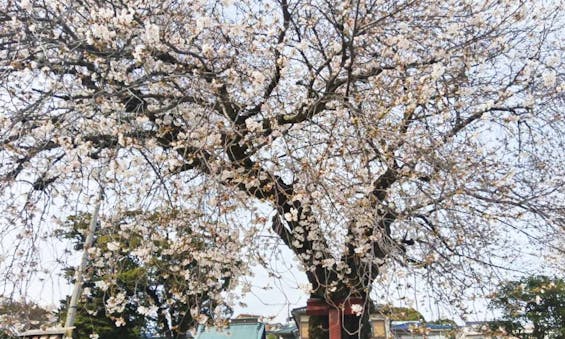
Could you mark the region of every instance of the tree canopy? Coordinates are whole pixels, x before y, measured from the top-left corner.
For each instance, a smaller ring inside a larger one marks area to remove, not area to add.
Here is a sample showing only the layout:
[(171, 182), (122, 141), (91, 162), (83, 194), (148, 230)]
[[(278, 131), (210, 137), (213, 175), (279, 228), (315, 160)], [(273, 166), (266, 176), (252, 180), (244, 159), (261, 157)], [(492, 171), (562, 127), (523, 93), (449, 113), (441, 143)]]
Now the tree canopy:
[[(156, 253), (179, 254), (170, 269), (183, 270), (185, 260), (206, 268), (206, 280), (187, 273), (181, 299), (205, 291), (219, 305), (233, 305), (239, 294), (230, 292), (253, 265), (268, 266), (280, 259), (280, 247), (289, 248), (309, 281), (305, 291), (332, 304), (351, 297), (368, 298), (375, 279), (407, 269), (434, 277), (431, 284), (452, 303), (463, 299), (462, 291), (497, 277), (495, 271), (537, 249), (560, 260), (563, 256), (563, 200), (563, 47), (558, 36), (563, 30), (563, 8), (558, 1), (504, 1), (358, 0), (354, 1), (292, 0), (254, 1), (35, 0), (0, 1), (0, 139), (1, 230), (12, 247), (1, 263), (5, 292), (17, 288), (18, 274), (37, 271), (36, 250), (49, 225), (94, 204), (99, 187), (105, 191), (100, 223), (104, 229), (140, 211), (120, 226), (114, 241), (95, 251), (94, 266), (120, 261), (120, 241), (133, 232), (146, 240), (134, 252), (141, 262), (150, 262)], [(196, 235), (207, 239), (214, 246), (194, 247), (190, 240)], [(173, 212), (161, 223), (152, 222), (148, 216)], [(114, 298), (116, 308), (128, 301)]]
[(419, 312), (413, 308), (405, 307), (397, 307), (389, 305), (376, 305), (376, 312), (383, 315), (387, 317), (393, 321), (421, 321), (425, 322), (424, 316)]
[[(507, 333), (520, 338), (563, 338), (565, 334), (565, 281), (560, 278), (552, 278), (545, 276), (530, 276), (514, 281), (509, 281), (501, 286), (493, 297), (490, 306), (494, 309), (502, 310), (502, 320), (493, 322), (490, 327), (496, 330), (501, 328)], [(529, 325), (534, 328), (529, 330)]]

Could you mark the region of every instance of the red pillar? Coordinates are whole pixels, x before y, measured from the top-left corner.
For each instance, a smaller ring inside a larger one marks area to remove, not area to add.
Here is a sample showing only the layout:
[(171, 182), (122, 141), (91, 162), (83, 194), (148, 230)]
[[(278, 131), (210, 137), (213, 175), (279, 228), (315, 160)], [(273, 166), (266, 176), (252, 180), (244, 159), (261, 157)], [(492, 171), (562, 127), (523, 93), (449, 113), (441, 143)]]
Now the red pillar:
[(342, 338), (341, 333), (341, 328), (342, 326), (341, 321), (341, 317), (339, 309), (335, 308), (330, 308), (329, 311), (329, 339), (340, 339)]

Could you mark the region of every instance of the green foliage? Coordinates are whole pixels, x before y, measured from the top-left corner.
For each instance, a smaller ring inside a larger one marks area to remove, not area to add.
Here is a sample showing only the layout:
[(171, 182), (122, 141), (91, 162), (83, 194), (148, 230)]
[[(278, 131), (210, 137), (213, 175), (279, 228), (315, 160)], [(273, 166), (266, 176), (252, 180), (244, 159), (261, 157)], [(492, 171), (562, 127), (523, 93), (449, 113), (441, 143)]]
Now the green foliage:
[(388, 305), (384, 305), (377, 308), (377, 312), (385, 316), (386, 316), (392, 320), (399, 321), (425, 321), (423, 315), (416, 310), (412, 308), (404, 307), (396, 307)]
[[(532, 276), (523, 278), (517, 281), (511, 281), (502, 285), (492, 299), (490, 304), (491, 308), (500, 309), (502, 313), (502, 320), (494, 322), (490, 326), (493, 331), (501, 329), (508, 333), (520, 338), (564, 338), (565, 334), (565, 280), (558, 278), (551, 278), (544, 276)], [(533, 326), (533, 331), (529, 334), (526, 328), (529, 324)]]
[[(77, 339), (84, 338), (88, 338), (90, 334), (97, 333), (100, 339), (111, 339), (115, 338), (134, 339), (140, 338), (140, 336), (145, 324), (145, 319), (136, 314), (135, 310), (126, 308), (120, 316), (125, 319), (125, 325), (118, 327), (110, 315), (105, 312), (104, 302), (106, 298), (98, 289), (88, 299), (80, 302), (77, 309), (73, 333), (73, 338)], [(61, 306), (58, 313), (61, 320), (63, 321), (67, 313), (67, 306), (69, 299), (61, 300)]]
[[(102, 338), (131, 338), (138, 337), (142, 331), (153, 332), (172, 337), (176, 337), (194, 326), (195, 322), (189, 311), (197, 304), (200, 313), (211, 314), (215, 308), (205, 293), (194, 293), (190, 296), (180, 297), (187, 286), (184, 272), (198, 273), (199, 267), (195, 261), (187, 261), (185, 255), (169, 250), (170, 242), (152, 239), (154, 251), (149, 261), (141, 262), (131, 253), (147, 240), (134, 232), (130, 232), (126, 235), (120, 231), (120, 222), (114, 227), (107, 227), (96, 231), (94, 247), (102, 250), (102, 253), (117, 253), (108, 249), (110, 242), (119, 242), (118, 260), (113, 260), (113, 266), (99, 268), (91, 264), (86, 272), (87, 278), (83, 287), (90, 290), (90, 296), (83, 300), (77, 312), (76, 324), (78, 337), (83, 338), (94, 332)], [(63, 229), (59, 231), (58, 237), (71, 240), (75, 250), (82, 250), (91, 215), (83, 214), (69, 218)], [(127, 300), (123, 312), (111, 314), (104, 307), (110, 295), (116, 295), (116, 292), (124, 294)], [(161, 223), (174, 216), (175, 211), (171, 211), (169, 215), (162, 212), (143, 217), (150, 223)], [(205, 242), (194, 236), (191, 241), (193, 248), (205, 246)], [(152, 309), (157, 312), (140, 313), (138, 306)], [(122, 327), (117, 327), (114, 321), (121, 317), (126, 324)], [(139, 216), (139, 211), (124, 215), (124, 219)], [(109, 282), (107, 291), (95, 282)], [(66, 275), (71, 282), (74, 270), (69, 268)], [(231, 314), (231, 310), (225, 309), (226, 313)], [(225, 284), (230, 283), (227, 278)]]
[[(83, 288), (91, 292), (79, 301), (74, 325), (73, 338), (88, 338), (90, 334), (97, 333), (100, 339), (122, 338), (129, 339), (139, 338), (146, 322), (143, 316), (139, 315), (133, 305), (126, 305), (123, 312), (119, 314), (108, 314), (105, 309), (105, 304), (109, 296), (92, 282), (106, 278), (100, 275), (91, 267), (85, 272), (89, 279), (83, 284)], [(74, 250), (79, 251), (84, 250), (84, 245), (90, 221), (90, 214), (82, 214), (74, 216), (70, 216), (62, 229), (59, 230), (57, 236), (62, 239), (66, 239), (72, 242)], [(139, 276), (140, 267), (130, 260), (122, 261), (121, 270), (117, 275), (120, 285), (126, 290), (130, 290), (135, 284), (135, 277)], [(94, 247), (104, 246), (110, 241), (108, 235), (98, 229)], [(58, 311), (58, 316), (61, 322), (65, 321), (69, 299), (61, 300), (61, 305)], [(69, 282), (74, 282), (75, 269), (69, 266), (65, 271), (65, 275)], [(115, 321), (120, 317), (126, 323), (122, 326), (117, 326)]]

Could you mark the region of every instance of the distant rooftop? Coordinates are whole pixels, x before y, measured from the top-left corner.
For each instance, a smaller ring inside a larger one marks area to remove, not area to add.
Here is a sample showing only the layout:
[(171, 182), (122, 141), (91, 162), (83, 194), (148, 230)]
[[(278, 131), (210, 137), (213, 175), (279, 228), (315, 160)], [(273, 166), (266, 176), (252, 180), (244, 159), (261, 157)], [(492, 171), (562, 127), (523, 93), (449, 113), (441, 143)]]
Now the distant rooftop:
[(292, 323), (293, 324), (287, 324), (281, 325), (276, 329), (274, 329), (268, 332), (277, 335), (289, 335), (294, 334), (298, 332), (298, 329), (296, 325)]
[(265, 339), (265, 324), (256, 322), (254, 323), (246, 323), (234, 322), (236, 323), (231, 323), (229, 327), (221, 329), (214, 327), (201, 328), (196, 336), (196, 339), (228, 339), (226, 338), (235, 339)]
[(446, 331), (454, 329), (453, 325), (446, 324), (442, 324), (422, 323), (415, 321), (405, 321), (403, 322), (393, 321), (391, 325), (391, 331), (409, 331), (415, 327), (424, 327), (430, 330), (440, 331), (444, 330)]

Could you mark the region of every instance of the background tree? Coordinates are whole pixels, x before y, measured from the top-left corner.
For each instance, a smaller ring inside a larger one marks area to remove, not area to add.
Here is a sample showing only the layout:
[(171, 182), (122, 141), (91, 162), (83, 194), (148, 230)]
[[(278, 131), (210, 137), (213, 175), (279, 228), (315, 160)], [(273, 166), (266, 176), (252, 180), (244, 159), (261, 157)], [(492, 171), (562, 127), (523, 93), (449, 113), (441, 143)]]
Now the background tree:
[[(309, 282), (308, 293), (333, 305), (355, 296), (369, 304), (373, 283), (380, 275), (398, 274), (395, 263), (434, 277), (433, 285), (451, 305), (465, 300), (464, 291), (498, 277), (492, 272), (524, 257), (533, 245), (560, 259), (564, 251), (556, 244), (563, 239), (563, 50), (558, 38), (563, 29), (563, 9), (558, 2), (506, 1), (357, 0), (353, 1), (211, 1), (207, 2), (122, 0), (118, 1), (25, 0), (0, 2), (0, 68), (2, 75), (0, 133), (2, 225), (17, 242), (22, 255), (9, 255), (2, 267), (7, 291), (14, 286), (13, 268), (33, 273), (32, 254), (52, 204), (66, 212), (86, 209), (97, 184), (105, 188), (104, 225), (134, 210), (149, 214), (172, 210), (179, 211), (169, 222), (140, 228), (132, 222), (120, 232), (138, 231), (146, 241), (137, 251), (148, 262), (164, 241), (174, 243), (162, 253), (180, 254), (208, 268), (204, 279), (186, 274), (187, 291), (213, 290), (211, 298), (219, 305), (234, 306), (236, 294), (216, 291), (236, 287), (237, 278), (248, 273), (245, 264), (269, 266), (282, 257), (282, 246), (294, 253)], [(350, 320), (348, 336), (368, 337), (367, 312), (363, 318)], [(182, 250), (190, 246), (188, 234), (203, 234), (217, 246)], [(123, 248), (113, 245), (97, 254), (101, 265)], [(108, 170), (98, 183), (91, 171), (101, 167)], [(227, 271), (224, 264), (240, 262), (244, 263)]]
[[(145, 317), (137, 313), (137, 304), (127, 303), (121, 312), (107, 313), (105, 306), (111, 296), (107, 291), (107, 285), (102, 282), (106, 272), (87, 264), (88, 269), (85, 273), (88, 277), (83, 285), (83, 295), (77, 306), (77, 310), (73, 333), (73, 338), (87, 338), (92, 334), (97, 334), (101, 338), (139, 338), (145, 324)], [(75, 251), (83, 251), (88, 228), (91, 218), (90, 214), (83, 214), (76, 216), (70, 216), (62, 228), (56, 231), (56, 235), (61, 238), (70, 240)], [(129, 295), (134, 295), (136, 291), (136, 283), (141, 280), (139, 265), (127, 258), (122, 263), (116, 275), (116, 284)], [(93, 248), (107, 246), (108, 239), (107, 232), (96, 231)], [(62, 299), (58, 314), (59, 322), (64, 325), (67, 314), (70, 298)], [(73, 286), (75, 282), (75, 267), (65, 267), (65, 277)], [(119, 324), (115, 323), (119, 318)]]
[[(89, 338), (90, 335), (97, 334), (100, 339), (122, 338), (129, 339), (135, 339), (140, 338), (144, 328), (145, 322), (143, 316), (138, 315), (135, 308), (129, 305), (121, 312), (120, 317), (124, 323), (122, 326), (117, 326), (114, 319), (106, 313), (105, 306), (105, 296), (99, 291), (92, 291), (88, 297), (77, 305), (77, 310), (73, 332), (73, 338)], [(63, 324), (64, 322), (68, 308), (69, 299), (61, 300), (61, 305), (58, 311), (58, 317)]]
[[(502, 310), (502, 320), (493, 322), (490, 327), (495, 330), (501, 328), (507, 333), (520, 338), (561, 338), (565, 336), (565, 280), (558, 278), (552, 278), (545, 276), (529, 276), (516, 281), (510, 281), (501, 286), (492, 299), (490, 308)], [(533, 332), (528, 330), (528, 326), (533, 326)]]
[[(138, 217), (140, 213), (132, 212), (111, 226), (96, 230), (92, 259), (96, 259), (96, 251), (107, 251), (103, 264), (99, 262), (89, 266), (86, 272), (87, 279), (84, 285), (84, 296), (79, 306), (73, 337), (85, 338), (92, 333), (96, 333), (102, 338), (138, 338), (142, 332), (154, 332), (167, 338), (177, 338), (187, 332), (203, 316), (214, 317), (213, 300), (207, 297), (205, 290), (189, 290), (185, 275), (190, 274), (207, 280), (206, 265), (199, 265), (194, 261), (190, 261), (186, 252), (196, 248), (214, 245), (195, 236), (190, 237), (190, 246), (179, 250), (178, 245), (163, 239), (156, 240), (155, 250), (146, 261), (139, 251), (143, 243), (150, 240), (145, 239), (138, 233), (131, 231), (123, 233), (116, 231), (133, 222), (139, 223), (144, 222), (143, 226), (154, 231), (157, 223), (169, 223), (168, 218), (174, 218), (174, 210), (167, 213), (145, 215), (143, 221)], [(82, 252), (90, 219), (89, 213), (69, 217), (66, 223), (57, 233), (59, 237), (70, 239), (74, 245), (74, 250)], [(63, 300), (59, 315), (60, 319), (64, 322), (68, 300)], [(73, 283), (74, 267), (66, 270), (68, 279)], [(218, 288), (221, 292), (229, 282), (229, 277), (225, 277)], [(116, 301), (115, 295), (120, 293), (124, 303)], [(106, 312), (109, 304), (114, 312)], [(174, 240), (182, 241), (181, 237), (177, 235)], [(224, 309), (223, 312), (232, 312)]]
[(387, 317), (393, 321), (418, 321), (425, 322), (425, 319), (423, 315), (415, 309), (407, 307), (397, 307), (389, 305), (376, 306), (376, 312), (383, 315)]

